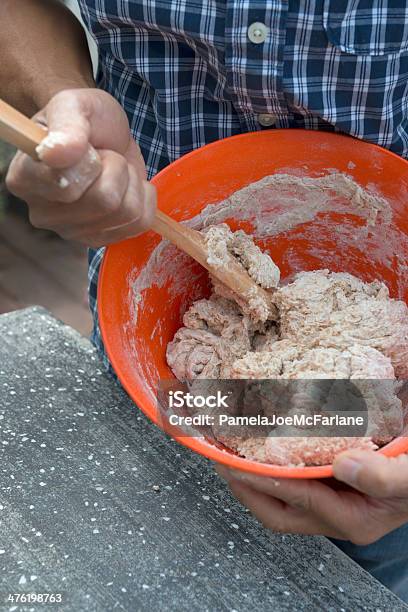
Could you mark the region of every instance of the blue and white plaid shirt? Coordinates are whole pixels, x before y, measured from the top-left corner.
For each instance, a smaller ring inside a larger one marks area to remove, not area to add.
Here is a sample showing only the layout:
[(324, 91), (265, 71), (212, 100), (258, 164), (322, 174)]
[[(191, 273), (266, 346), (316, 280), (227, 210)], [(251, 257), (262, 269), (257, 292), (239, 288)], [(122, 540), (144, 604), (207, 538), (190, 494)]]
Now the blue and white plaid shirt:
[[(385, 147), (404, 157), (408, 157), (408, 1), (401, 0), (79, 0), (84, 20), (98, 46), (100, 67), (97, 84), (116, 98), (126, 111), (134, 138), (140, 145), (150, 177), (170, 162), (190, 151), (212, 141), (243, 132), (277, 128), (299, 128), (340, 131)], [(94, 343), (103, 350), (97, 322), (96, 305), (96, 287), (103, 250), (90, 251), (90, 304), (95, 316)]]

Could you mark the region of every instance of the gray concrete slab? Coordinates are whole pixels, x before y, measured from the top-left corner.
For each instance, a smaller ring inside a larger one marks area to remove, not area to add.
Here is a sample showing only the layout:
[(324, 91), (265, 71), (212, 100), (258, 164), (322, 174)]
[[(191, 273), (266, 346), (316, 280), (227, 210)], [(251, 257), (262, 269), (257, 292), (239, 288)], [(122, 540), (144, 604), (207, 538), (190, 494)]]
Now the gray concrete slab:
[[(268, 534), (230, 495), (207, 461), (176, 444), (149, 423), (114, 381), (104, 373), (101, 362), (88, 341), (41, 310), (36, 308), (0, 316), (0, 597), (0, 610), (56, 609), (70, 612), (123, 610), (228, 611), (278, 610), (283, 611), (404, 611), (408, 607), (325, 539)], [(52, 607), (5, 603), (8, 592), (62, 593), (63, 603)]]

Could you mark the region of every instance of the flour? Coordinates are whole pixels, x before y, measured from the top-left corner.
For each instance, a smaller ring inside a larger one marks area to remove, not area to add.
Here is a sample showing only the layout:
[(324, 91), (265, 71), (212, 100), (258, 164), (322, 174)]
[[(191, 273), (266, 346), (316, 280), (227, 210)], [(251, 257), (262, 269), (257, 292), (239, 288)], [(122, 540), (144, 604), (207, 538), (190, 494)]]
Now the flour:
[(44, 152), (54, 149), (58, 145), (65, 145), (71, 143), (71, 137), (66, 132), (54, 131), (49, 131), (45, 137), (39, 144), (36, 148), (36, 152), (41, 160)]
[(63, 176), (61, 176), (58, 180), (58, 185), (61, 189), (65, 189), (69, 186), (69, 182), (67, 178)]
[[(57, 180), (57, 184), (61, 189), (65, 189), (74, 183), (78, 185), (89, 186), (94, 179), (100, 174), (102, 168), (100, 159), (96, 151), (92, 146), (88, 146), (86, 153), (79, 162), (75, 166), (62, 170)], [(44, 155), (48, 151), (53, 150), (57, 145), (64, 146), (71, 143), (71, 138), (69, 134), (59, 131), (49, 131), (45, 137), (36, 148), (36, 153), (41, 161)]]
[(214, 225), (223, 222), (225, 218), (232, 217), (253, 222), (253, 232), (257, 237), (272, 236), (289, 230), (296, 226), (313, 220), (317, 214), (327, 211), (350, 212), (366, 220), (368, 226), (374, 226), (380, 215), (382, 223), (388, 224), (392, 217), (389, 203), (383, 198), (365, 190), (345, 174), (335, 173), (315, 178), (294, 176), (287, 174), (277, 174), (266, 177), (236, 192), (215, 207), (210, 205), (203, 209), (199, 216), (204, 222), (204, 226)]

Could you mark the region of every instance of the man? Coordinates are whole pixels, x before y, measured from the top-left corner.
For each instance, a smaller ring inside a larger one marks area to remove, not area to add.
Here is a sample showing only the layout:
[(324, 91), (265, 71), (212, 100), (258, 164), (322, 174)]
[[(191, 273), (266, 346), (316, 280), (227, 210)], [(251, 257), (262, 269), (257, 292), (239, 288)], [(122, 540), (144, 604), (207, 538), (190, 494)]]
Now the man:
[[(278, 128), (299, 128), (341, 131), (385, 147), (408, 158), (408, 3), (398, 0), (392, 3), (361, 0), (279, 0), (272, 2), (253, 0), (121, 0), (79, 0), (83, 17), (99, 48), (99, 69), (95, 88), (85, 36), (75, 19), (55, 0), (1, 0), (0, 19), (2, 25), (0, 78), (2, 97), (48, 126), (51, 136), (41, 149), (42, 164), (18, 153), (7, 176), (9, 188), (28, 203), (32, 224), (57, 231), (63, 237), (83, 241), (90, 249), (90, 301), (95, 317), (94, 342), (103, 351), (96, 318), (96, 287), (103, 246), (147, 229), (154, 213), (155, 194), (147, 179), (174, 159), (209, 142), (242, 132)], [(266, 526), (276, 531), (326, 535), (408, 602), (408, 455), (392, 460), (373, 453), (350, 452), (337, 459), (334, 468), (337, 479), (351, 485), (349, 490), (335, 491), (323, 482), (279, 482), (242, 475), (218, 468), (234, 493)], [(94, 162), (87, 152), (90, 144), (97, 149), (102, 163)]]

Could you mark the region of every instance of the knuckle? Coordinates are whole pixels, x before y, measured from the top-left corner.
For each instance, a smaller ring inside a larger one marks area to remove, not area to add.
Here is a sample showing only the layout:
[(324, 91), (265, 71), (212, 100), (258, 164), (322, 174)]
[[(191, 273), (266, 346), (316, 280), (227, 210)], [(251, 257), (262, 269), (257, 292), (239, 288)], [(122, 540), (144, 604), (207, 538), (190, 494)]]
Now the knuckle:
[(54, 103), (56, 101), (64, 100), (68, 97), (69, 97), (71, 92), (69, 89), (65, 89), (58, 92), (54, 95), (53, 99)]
[(386, 496), (391, 491), (389, 474), (384, 470), (378, 469), (375, 475), (375, 479), (373, 484), (373, 488), (376, 492), (377, 495), (382, 496)]
[(128, 172), (126, 160), (121, 156), (117, 155), (114, 160), (115, 166), (115, 171), (109, 173), (105, 172), (99, 180), (95, 190), (95, 197), (98, 202), (99, 209), (106, 215), (115, 215), (121, 209), (124, 198), (126, 194), (126, 188), (128, 181)]
[(51, 229), (53, 228), (49, 227), (43, 214), (42, 214), (38, 211), (34, 209), (29, 208), (29, 219), (32, 226), (41, 229)]
[(255, 512), (251, 512), (251, 513), (260, 523), (265, 529), (269, 529), (279, 533), (283, 532), (282, 531), (281, 526), (279, 521), (266, 519), (264, 518), (260, 518)]
[(377, 538), (373, 537), (368, 534), (356, 534), (348, 538), (350, 542), (358, 546), (367, 546), (375, 542)]
[(17, 192), (18, 188), (17, 187), (18, 183), (17, 178), (15, 173), (10, 170), (9, 170), (7, 174), (5, 179), (5, 183), (6, 187), (10, 193), (17, 195)]
[[(286, 521), (284, 517), (276, 514), (271, 513), (267, 516), (263, 513), (259, 512), (258, 508), (250, 507), (250, 512), (264, 528), (272, 531), (278, 533), (290, 533), (290, 528)], [(236, 495), (239, 501), (245, 506), (248, 506), (245, 502)]]
[(368, 544), (368, 540), (365, 534), (354, 532), (350, 533), (352, 534), (345, 534), (350, 542), (358, 546), (363, 546)]
[(88, 238), (90, 239), (84, 238), (83, 237), (80, 241), (88, 247), (94, 249), (100, 248), (102, 244), (101, 241), (98, 241), (93, 238)]
[(63, 239), (69, 241), (78, 241), (79, 239), (78, 233), (75, 229), (66, 227), (57, 227), (59, 228), (54, 228), (54, 231)]
[(22, 175), (19, 169), (18, 161), (15, 158), (11, 163), (8, 170), (7, 174), (5, 178), (5, 183), (8, 190), (16, 195), (20, 191), (24, 177)]
[(129, 202), (126, 208), (126, 216), (132, 223), (132, 225), (137, 226), (138, 230), (144, 225), (145, 221), (145, 216), (144, 212), (143, 205), (137, 201), (135, 202)]
[(94, 249), (99, 248), (107, 244), (109, 244), (100, 237), (96, 235), (88, 236), (90, 235), (80, 235), (82, 236), (77, 236), (76, 240), (81, 243), (89, 247)]
[(150, 196), (155, 196), (155, 190), (149, 191), (144, 190), (140, 192), (140, 197), (131, 203), (132, 207), (132, 217), (137, 227), (139, 233), (149, 229), (153, 221), (156, 208), (156, 200)]
[(61, 237), (67, 240), (71, 240), (83, 244), (88, 247), (92, 248), (96, 248), (100, 247), (104, 245), (103, 239), (101, 237), (101, 232), (92, 231), (93, 228), (80, 226), (81, 227), (69, 228), (65, 228), (65, 235)]
[(83, 195), (83, 191), (79, 185), (75, 184), (71, 184), (66, 187), (62, 187), (60, 180), (57, 185), (57, 200), (63, 203), (71, 204), (78, 201)]
[(66, 99), (68, 90), (62, 90), (58, 92), (50, 99), (49, 105), (52, 104), (54, 104)]
[(48, 104), (57, 105), (61, 103), (65, 103), (68, 99), (68, 101), (73, 100), (77, 97), (77, 90), (68, 88), (60, 91), (55, 94), (54, 95)]
[(100, 195), (98, 199), (98, 204), (101, 211), (106, 215), (113, 215), (117, 213), (121, 207), (122, 201), (122, 194), (119, 189), (114, 187), (116, 186), (112, 185), (104, 188)]
[(81, 224), (75, 223), (69, 223), (66, 222), (62, 223), (54, 224), (53, 230), (62, 238), (69, 241), (82, 241), (82, 237), (86, 232), (83, 228)]
[(36, 228), (49, 230), (58, 233), (59, 227), (55, 222), (52, 215), (50, 215), (50, 210), (48, 206), (39, 205), (37, 201), (28, 206), (28, 212), (30, 223)]
[(360, 546), (367, 546), (373, 543), (378, 540), (381, 535), (377, 528), (369, 527), (364, 527), (360, 525), (358, 529), (354, 528), (350, 533), (346, 534), (348, 539), (354, 544)]
[(309, 512), (312, 508), (311, 498), (309, 494), (305, 493), (303, 493), (296, 496), (291, 500), (290, 505), (296, 508), (305, 512)]

